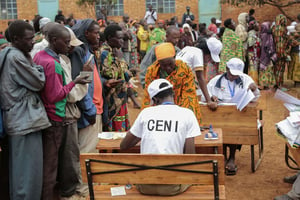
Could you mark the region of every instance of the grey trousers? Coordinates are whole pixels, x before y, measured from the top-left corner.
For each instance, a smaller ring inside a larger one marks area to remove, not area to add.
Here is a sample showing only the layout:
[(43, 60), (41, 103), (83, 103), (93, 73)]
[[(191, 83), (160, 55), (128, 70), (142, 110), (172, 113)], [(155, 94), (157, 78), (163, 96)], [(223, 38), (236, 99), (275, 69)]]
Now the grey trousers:
[(80, 155), (78, 139), (78, 133), (77, 120), (72, 123), (64, 126), (64, 134), (63, 134), (61, 147), (59, 151), (58, 176), (59, 187), (61, 196), (66, 197), (72, 196), (76, 191), (77, 186), (80, 184), (80, 166), (79, 155)]
[(300, 175), (298, 174), (297, 178), (293, 184), (291, 192), (290, 190), (287, 195), (293, 199), (298, 200), (296, 199), (300, 199)]
[(43, 156), (42, 137), (42, 133), (39, 131), (22, 136), (9, 136), (9, 164), (10, 168), (9, 172), (10, 200), (40, 200), (41, 198), (43, 175)]

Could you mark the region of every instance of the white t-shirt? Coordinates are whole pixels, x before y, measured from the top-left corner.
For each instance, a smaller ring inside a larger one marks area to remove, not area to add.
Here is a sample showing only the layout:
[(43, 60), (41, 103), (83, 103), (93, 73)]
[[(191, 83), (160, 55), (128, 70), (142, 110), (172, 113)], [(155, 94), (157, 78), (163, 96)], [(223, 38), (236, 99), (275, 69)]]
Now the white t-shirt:
[(203, 54), (202, 50), (196, 47), (189, 46), (185, 46), (176, 56), (176, 60), (181, 60), (185, 62), (193, 71), (202, 70), (203, 70), (203, 65), (204, 67), (203, 60)]
[[(147, 24), (155, 24), (157, 19), (157, 12), (153, 10), (151, 12), (148, 10), (147, 9), (144, 19), (146, 20)], [(153, 18), (154, 16), (155, 20)]]
[[(221, 80), (221, 85), (220, 83), (221, 88), (216, 87), (216, 84), (219, 79), (222, 75), (218, 75), (211, 79), (207, 85), (208, 92), (210, 96), (215, 96), (225, 103), (231, 102), (232, 97), (231, 94), (237, 94), (241, 92), (241, 90), (246, 90), (248, 89), (250, 84), (254, 82), (252, 78), (246, 74), (242, 74), (244, 75), (240, 75), (243, 84), (242, 88), (240, 84), (238, 84), (234, 81), (232, 82), (228, 80), (224, 77)], [(260, 93), (258, 89), (254, 92), (253, 92), (256, 98), (252, 101), (254, 101), (259, 97)], [(235, 103), (237, 102), (233, 102), (231, 103)]]
[(183, 154), (184, 146), (186, 138), (195, 137), (202, 134), (196, 118), (194, 114), (191, 110), (175, 105), (157, 105), (159, 106), (148, 107), (141, 111), (130, 130), (132, 134), (141, 139), (141, 154)]

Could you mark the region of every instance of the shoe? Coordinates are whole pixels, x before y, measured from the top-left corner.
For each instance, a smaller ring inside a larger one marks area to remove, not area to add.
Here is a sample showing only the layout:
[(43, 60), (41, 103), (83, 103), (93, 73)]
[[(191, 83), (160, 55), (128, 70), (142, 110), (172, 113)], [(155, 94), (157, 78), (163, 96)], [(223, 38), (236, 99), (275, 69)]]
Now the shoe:
[(278, 196), (273, 199), (275, 200), (294, 200), (286, 194), (283, 195), (279, 196)]
[(225, 170), (225, 174), (228, 176), (231, 176), (236, 175), (238, 169), (236, 165), (235, 165), (234, 169), (230, 169), (226, 166)]
[(293, 184), (297, 178), (298, 174), (298, 173), (292, 176), (282, 178), (284, 179), (282, 180), (286, 183), (288, 183)]

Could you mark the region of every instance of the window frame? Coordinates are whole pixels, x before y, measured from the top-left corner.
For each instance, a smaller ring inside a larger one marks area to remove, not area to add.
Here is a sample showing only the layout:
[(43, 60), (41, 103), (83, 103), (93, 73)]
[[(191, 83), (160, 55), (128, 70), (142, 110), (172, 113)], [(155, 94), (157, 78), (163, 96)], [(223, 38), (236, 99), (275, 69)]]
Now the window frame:
[[(117, 2), (112, 8), (110, 11), (110, 13), (106, 16), (123, 16), (124, 14), (124, 0), (117, 0)], [(97, 11), (98, 9), (99, 11), (102, 6), (103, 6), (102, 1), (104, 0), (99, 0), (99, 4), (98, 2), (95, 6), (95, 10)]]
[(5, 20), (18, 19), (18, 13), (17, 4), (17, 0), (1, 0), (0, 5), (0, 9), (1, 15), (0, 13), (1, 19), (1, 20)]
[[(146, 0), (145, 2), (146, 10), (148, 10), (148, 5), (152, 5), (153, 9), (158, 13), (164, 14), (171, 13), (176, 13), (176, 1), (174, 0)], [(174, 6), (175, 7), (171, 7), (172, 3)]]

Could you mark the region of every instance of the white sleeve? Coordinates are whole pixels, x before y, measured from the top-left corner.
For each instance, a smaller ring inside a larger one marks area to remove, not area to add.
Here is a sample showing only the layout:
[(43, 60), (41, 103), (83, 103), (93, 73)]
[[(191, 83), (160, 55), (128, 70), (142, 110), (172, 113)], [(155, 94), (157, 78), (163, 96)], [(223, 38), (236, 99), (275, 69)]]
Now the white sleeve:
[(186, 121), (188, 124), (187, 129), (187, 133), (186, 138), (196, 137), (197, 136), (201, 135), (201, 132), (200, 127), (198, 123), (197, 119), (194, 113), (190, 110), (187, 111), (189, 111), (188, 115), (189, 113), (188, 120)]
[(142, 118), (144, 117), (142, 117), (144, 112), (142, 110), (136, 119), (134, 123), (130, 129), (130, 132), (135, 136), (139, 138), (143, 137), (142, 136), (143, 128)]
[(144, 18), (146, 21), (149, 15), (148, 11), (146, 11), (146, 13), (144, 17)]
[[(245, 74), (244, 77), (245, 89), (249, 89), (248, 88), (251, 83), (254, 83), (255, 84), (254, 80), (249, 76)], [(258, 86), (257, 89), (252, 93), (255, 95), (255, 99), (252, 101), (256, 101), (260, 95), (260, 90), (259, 92)]]
[(156, 10), (153, 14), (153, 16), (155, 19), (156, 22), (157, 18), (157, 13)]
[(199, 50), (198, 53), (193, 55), (193, 65), (192, 63), (193, 68), (199, 68), (199, 67), (203, 68), (204, 64), (203, 66), (203, 54), (201, 50), (199, 48), (200, 52)]

